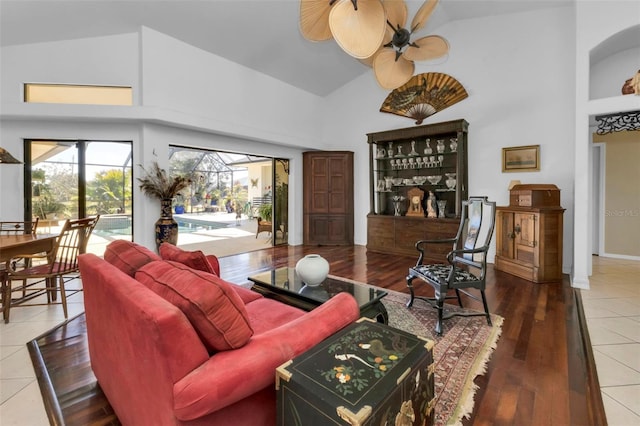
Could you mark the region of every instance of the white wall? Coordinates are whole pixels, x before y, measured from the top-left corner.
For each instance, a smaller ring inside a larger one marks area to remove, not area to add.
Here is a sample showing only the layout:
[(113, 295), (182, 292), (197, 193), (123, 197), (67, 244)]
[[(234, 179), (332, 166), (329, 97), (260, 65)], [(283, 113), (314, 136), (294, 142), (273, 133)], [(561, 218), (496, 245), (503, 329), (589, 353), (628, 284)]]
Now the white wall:
[[(463, 118), (469, 122), (469, 195), (486, 195), (501, 205), (508, 205), (508, 185), (510, 180), (518, 179), (525, 183), (554, 183), (561, 189), (561, 203), (567, 210), (564, 231), (564, 270), (568, 272), (571, 262), (573, 187), (573, 156), (574, 88), (571, 83), (574, 75), (573, 8), (555, 8), (551, 10), (455, 22), (441, 27), (437, 32), (449, 41), (451, 48), (448, 60), (442, 64), (428, 66), (417, 62), (416, 72), (441, 72), (449, 74), (461, 82), (469, 94), (467, 99), (425, 120), (425, 124)], [(414, 120), (378, 112), (388, 92), (378, 87), (372, 73), (368, 73), (330, 96), (326, 105), (325, 140), (335, 142), (337, 146), (346, 146), (355, 151), (357, 196), (356, 203), (355, 240), (357, 244), (366, 244), (366, 220), (360, 220), (369, 212), (368, 191), (368, 149), (365, 133), (414, 126)], [(510, 146), (541, 145), (541, 172), (501, 173), (501, 148)], [(494, 248), (488, 259), (493, 262)], [(544, 31), (540, 30), (540, 22), (544, 22)]]
[[(575, 186), (575, 212), (584, 212), (593, 207), (593, 201), (590, 195), (593, 182), (591, 166), (591, 136), (589, 126), (589, 117), (593, 114), (603, 114), (630, 110), (640, 108), (640, 101), (634, 96), (617, 96), (600, 99), (589, 100), (590, 68), (590, 52), (601, 43), (619, 32), (640, 24), (640, 2), (617, 0), (576, 2), (576, 43), (575, 56), (576, 70), (575, 79), (576, 85), (575, 154), (574, 158), (575, 168), (574, 178)], [(589, 288), (589, 275), (591, 275), (591, 234), (592, 224), (587, 214), (576, 214), (574, 220), (574, 249), (572, 277), (572, 286), (580, 288)]]
[(270, 77), (206, 52), (151, 29), (142, 28), (142, 78), (144, 98), (144, 105), (177, 111), (206, 120), (216, 132), (237, 135), (252, 139), (275, 142), (285, 145), (312, 147), (322, 145), (319, 135), (318, 113), (321, 102), (320, 98)]

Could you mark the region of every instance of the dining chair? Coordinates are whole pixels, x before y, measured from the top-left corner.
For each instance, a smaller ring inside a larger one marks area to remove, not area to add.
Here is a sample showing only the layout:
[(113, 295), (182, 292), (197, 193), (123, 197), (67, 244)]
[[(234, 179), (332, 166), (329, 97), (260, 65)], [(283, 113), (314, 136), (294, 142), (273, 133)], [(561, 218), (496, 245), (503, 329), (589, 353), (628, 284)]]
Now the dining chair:
[[(23, 234), (27, 235), (31, 234), (35, 234), (38, 226), (39, 218), (35, 217), (32, 221), (0, 221), (0, 235), (19, 235)], [(6, 283), (7, 274), (9, 270), (16, 270), (20, 267), (29, 267), (31, 264), (31, 260), (38, 256), (30, 255), (26, 255), (14, 258), (9, 262), (0, 265), (0, 279), (3, 287)], [(26, 290), (26, 284), (23, 282), (23, 297)]]
[[(77, 259), (79, 254), (85, 253), (89, 238), (100, 216), (98, 215), (94, 217), (78, 219), (70, 219), (66, 221), (52, 249), (47, 255), (47, 263), (15, 271), (7, 271), (7, 284), (3, 286), (2, 300), (3, 304), (3, 316), (5, 323), (9, 322), (10, 308), (30, 306), (39, 306), (53, 304), (62, 304), (65, 318), (68, 318), (67, 301), (67, 296), (65, 288), (65, 275), (79, 272)], [(12, 300), (12, 292), (21, 291), (12, 287), (12, 281), (19, 280), (32, 280), (37, 279), (36, 283), (28, 286), (29, 295), (20, 299)], [(47, 297), (47, 303), (25, 303), (45, 293)], [(55, 302), (58, 289), (60, 293), (60, 302)], [(39, 284), (44, 283), (44, 287)]]
[[(419, 255), (416, 265), (410, 268), (406, 279), (410, 292), (410, 299), (406, 306), (411, 308), (415, 299), (422, 299), (438, 310), (438, 318), (435, 328), (436, 335), (442, 335), (443, 320), (456, 316), (485, 316), (488, 324), (492, 325), (485, 293), (487, 264), (486, 258), (495, 225), (496, 203), (488, 201), (487, 197), (472, 197), (462, 202), (461, 222), (455, 237), (446, 239), (420, 240), (415, 245)], [(457, 299), (459, 306), (463, 307), (462, 300), (460, 296), (460, 292), (476, 300), (481, 300), (484, 307), (484, 313), (472, 311), (450, 311), (445, 314), (444, 303), (446, 299)], [(423, 264), (424, 254), (432, 244), (452, 244), (452, 250), (448, 253), (445, 264)], [(434, 297), (415, 296), (413, 280), (417, 278), (432, 287), (435, 293)], [(481, 299), (465, 290), (470, 288), (480, 291)], [(456, 295), (448, 295), (449, 290), (454, 290)]]
[(0, 235), (8, 235), (31, 234), (35, 235), (39, 220), (37, 217), (31, 221), (0, 221)]

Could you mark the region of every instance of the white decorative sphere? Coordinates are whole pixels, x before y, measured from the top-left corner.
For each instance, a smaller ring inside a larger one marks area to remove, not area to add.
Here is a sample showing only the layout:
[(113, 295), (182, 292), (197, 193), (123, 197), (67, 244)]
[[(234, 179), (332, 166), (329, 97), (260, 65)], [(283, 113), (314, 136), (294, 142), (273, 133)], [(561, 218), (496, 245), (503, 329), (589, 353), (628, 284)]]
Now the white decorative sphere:
[(318, 254), (308, 254), (296, 263), (295, 270), (302, 281), (309, 286), (319, 286), (326, 278), (329, 271), (329, 262)]

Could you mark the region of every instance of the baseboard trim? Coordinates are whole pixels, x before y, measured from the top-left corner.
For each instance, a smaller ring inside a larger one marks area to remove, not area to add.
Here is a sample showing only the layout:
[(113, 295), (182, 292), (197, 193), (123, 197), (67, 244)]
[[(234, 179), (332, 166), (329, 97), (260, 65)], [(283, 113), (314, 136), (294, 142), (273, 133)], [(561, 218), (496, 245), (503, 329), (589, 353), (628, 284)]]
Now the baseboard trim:
[(580, 289), (574, 289), (574, 295), (582, 345), (585, 356), (586, 374), (586, 393), (588, 414), (591, 425), (607, 426), (607, 421), (602, 398), (596, 366), (586, 320)]

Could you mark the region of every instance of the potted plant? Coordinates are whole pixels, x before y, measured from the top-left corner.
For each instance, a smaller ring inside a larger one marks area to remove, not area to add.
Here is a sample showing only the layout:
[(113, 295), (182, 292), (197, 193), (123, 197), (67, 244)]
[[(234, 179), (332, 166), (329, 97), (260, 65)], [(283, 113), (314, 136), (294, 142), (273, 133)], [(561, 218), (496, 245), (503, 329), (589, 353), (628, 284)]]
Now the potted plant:
[(217, 205), (219, 199), (221, 195), (221, 191), (218, 189), (214, 189), (214, 190), (209, 193), (211, 200), (210, 204), (213, 205)]
[(259, 215), (261, 219), (269, 222), (272, 220), (272, 204), (261, 204), (258, 210), (259, 214)]
[(155, 222), (156, 242), (158, 248), (162, 242), (168, 242), (176, 246), (178, 235), (178, 227), (177, 223), (173, 218), (171, 208), (173, 199), (177, 197), (183, 189), (188, 188), (191, 182), (189, 176), (179, 175), (171, 176), (154, 161), (149, 171), (140, 165), (145, 174), (142, 178), (138, 178), (140, 185), (140, 189), (147, 195), (161, 201), (161, 217)]
[(177, 214), (183, 214), (185, 211), (185, 206), (183, 197), (181, 194), (177, 194), (174, 204), (174, 213)]

